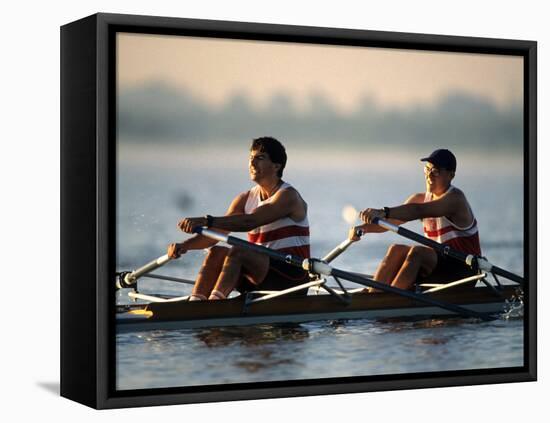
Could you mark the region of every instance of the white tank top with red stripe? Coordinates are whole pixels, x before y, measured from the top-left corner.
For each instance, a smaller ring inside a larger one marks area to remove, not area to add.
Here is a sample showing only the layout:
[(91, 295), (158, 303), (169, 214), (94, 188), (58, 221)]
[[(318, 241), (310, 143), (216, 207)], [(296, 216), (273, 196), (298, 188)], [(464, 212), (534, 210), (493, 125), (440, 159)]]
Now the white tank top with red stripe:
[[(440, 243), (447, 245), (456, 250), (469, 254), (481, 255), (481, 250), (477, 222), (469, 205), (468, 206), (472, 214), (472, 223), (465, 227), (461, 227), (455, 224), (446, 217), (434, 217), (422, 219), (424, 230), (424, 235), (428, 238)], [(424, 202), (428, 202), (433, 200), (433, 196), (431, 192), (426, 192)], [(445, 195), (456, 188), (451, 185)]]
[[(305, 258), (310, 258), (310, 252), (309, 223), (306, 215), (304, 219), (300, 221), (295, 221), (289, 217), (285, 217), (268, 224), (259, 227), (248, 232), (248, 241), (285, 253), (296, 255)], [(273, 195), (265, 200), (261, 200), (261, 190), (260, 186), (255, 186), (249, 191), (247, 200), (244, 208), (246, 214), (251, 214), (257, 207), (272, 202)], [(285, 182), (278, 188), (281, 190), (291, 188), (290, 184)]]

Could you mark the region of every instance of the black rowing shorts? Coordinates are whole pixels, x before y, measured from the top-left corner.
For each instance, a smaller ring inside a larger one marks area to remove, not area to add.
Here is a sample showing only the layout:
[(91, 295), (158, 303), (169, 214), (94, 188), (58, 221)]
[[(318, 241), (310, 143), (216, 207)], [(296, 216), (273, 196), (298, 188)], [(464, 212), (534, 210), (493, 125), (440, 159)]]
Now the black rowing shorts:
[[(236, 288), (240, 293), (244, 293), (252, 291), (281, 291), (310, 281), (308, 272), (301, 268), (280, 261), (274, 260), (270, 258), (268, 273), (262, 282), (257, 285), (250, 282), (246, 277), (242, 277), (240, 282)], [(306, 289), (298, 291), (289, 295), (307, 295), (307, 287)]]
[[(421, 278), (420, 283), (448, 283), (476, 275), (478, 273), (465, 264), (460, 262), (457, 260), (450, 257), (438, 254), (438, 260), (435, 269), (428, 276)], [(472, 284), (474, 284), (478, 281), (473, 281)]]

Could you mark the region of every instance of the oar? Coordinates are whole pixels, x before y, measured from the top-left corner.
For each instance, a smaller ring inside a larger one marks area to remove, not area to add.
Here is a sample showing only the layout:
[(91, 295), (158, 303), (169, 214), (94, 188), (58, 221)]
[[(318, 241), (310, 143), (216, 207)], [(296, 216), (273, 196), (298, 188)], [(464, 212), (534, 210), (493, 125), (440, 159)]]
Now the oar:
[(166, 254), (154, 260), (131, 272), (123, 272), (118, 275), (116, 284), (117, 288), (129, 288), (135, 285), (138, 279), (142, 276), (162, 266), (172, 259)]
[(453, 249), (446, 245), (436, 242), (417, 233), (379, 218), (374, 218), (372, 221), (373, 224), (377, 224), (382, 227), (409, 239), (432, 248), (442, 254), (450, 257), (464, 263), (473, 268), (477, 267), (480, 270), (496, 274), (521, 284), (524, 284), (524, 278), (494, 265), (490, 263), (487, 259), (475, 255), (467, 254), (461, 252)]
[[(345, 251), (354, 241), (353, 241), (348, 238), (341, 243), (332, 250), (326, 255), (322, 258), (322, 260), (328, 263), (329, 263), (335, 259)], [(356, 231), (357, 236), (361, 237), (363, 235), (363, 231), (359, 230)]]
[(195, 227), (194, 232), (229, 245), (251, 250), (268, 256), (276, 260), (300, 267), (310, 272), (326, 276), (333, 276), (348, 280), (364, 286), (370, 287), (395, 294), (415, 300), (422, 303), (434, 306), (454, 312), (463, 316), (477, 318), (488, 321), (496, 318), (485, 313), (476, 312), (454, 304), (444, 302), (425, 296), (377, 282), (373, 280), (339, 269), (331, 267), (328, 263), (317, 259), (306, 259), (290, 254), (285, 254), (260, 245), (254, 244), (239, 238), (214, 231), (205, 227)]
[[(166, 254), (158, 258), (131, 272), (123, 272), (118, 275), (117, 282), (117, 288), (123, 288), (131, 287), (136, 284), (137, 280), (141, 277), (147, 277), (189, 284), (194, 284), (194, 281), (162, 275), (153, 274), (149, 273), (164, 265), (171, 260)], [(347, 239), (322, 258), (325, 262), (330, 262), (344, 252), (354, 241)], [(358, 212), (353, 206), (349, 205), (344, 207), (342, 214), (345, 221), (349, 224), (355, 223), (358, 217)], [(357, 235), (362, 237), (362, 231), (358, 231)]]
[[(332, 250), (326, 255), (321, 259), (329, 263), (335, 259), (345, 251), (354, 242), (348, 238), (341, 243)], [(342, 211), (342, 216), (346, 223), (350, 225), (354, 225), (357, 221), (358, 217), (358, 211), (354, 207), (350, 205), (346, 205)], [(359, 230), (355, 234), (360, 237), (363, 235), (363, 231)]]

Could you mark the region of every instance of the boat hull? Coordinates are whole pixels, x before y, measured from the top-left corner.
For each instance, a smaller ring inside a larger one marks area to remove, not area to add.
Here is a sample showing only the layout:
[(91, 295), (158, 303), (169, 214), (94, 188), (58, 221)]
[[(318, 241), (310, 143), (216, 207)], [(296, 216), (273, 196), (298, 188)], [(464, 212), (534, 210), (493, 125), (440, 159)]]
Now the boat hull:
[[(344, 304), (331, 295), (312, 295), (301, 297), (276, 298), (268, 301), (250, 304), (245, 308), (244, 298), (240, 297), (223, 301), (195, 302), (187, 301), (149, 304), (144, 309), (117, 314), (116, 327), (118, 333), (149, 330), (168, 330), (225, 326), (239, 326), (263, 324), (296, 323), (325, 320), (362, 319), (383, 319), (396, 318), (457, 316), (453, 312), (393, 294), (382, 293), (378, 294), (353, 294), (349, 304)], [(454, 289), (429, 294), (431, 298), (459, 305), (474, 311), (497, 314), (504, 312), (505, 300), (516, 294), (516, 287), (504, 287), (500, 297), (495, 295), (494, 291), (485, 287), (475, 288)]]

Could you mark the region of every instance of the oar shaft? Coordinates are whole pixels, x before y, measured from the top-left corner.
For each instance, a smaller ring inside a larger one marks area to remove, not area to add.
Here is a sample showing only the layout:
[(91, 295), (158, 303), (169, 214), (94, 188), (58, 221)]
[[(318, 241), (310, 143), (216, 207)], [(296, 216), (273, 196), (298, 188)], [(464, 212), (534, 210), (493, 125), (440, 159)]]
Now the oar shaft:
[[(347, 250), (347, 248), (355, 241), (348, 239), (344, 241), (322, 258), (322, 260), (328, 263), (332, 262), (335, 259), (345, 251)], [(361, 230), (357, 230), (356, 232), (357, 236), (361, 237), (363, 235), (363, 231)]]
[(477, 265), (480, 270), (494, 273), (521, 284), (525, 283), (523, 278), (499, 267), (492, 265), (490, 262), (483, 258), (463, 253), (455, 250), (446, 245), (439, 243), (414, 232), (400, 226), (391, 223), (379, 218), (374, 218), (372, 222), (386, 229), (396, 233), (404, 237), (430, 247), (439, 252), (440, 254), (448, 256), (464, 263), (471, 267), (475, 267)]
[(476, 256), (466, 254), (452, 249), (448, 246), (439, 243), (423, 236), (413, 231), (378, 218), (374, 218), (373, 223), (398, 234), (404, 237), (430, 247), (442, 254), (447, 255), (465, 263), (471, 265), (472, 261)]
[(493, 265), (491, 271), (496, 274), (503, 277), (521, 284), (524, 284), (524, 278), (521, 277), (508, 271), (501, 268)]
[(331, 262), (332, 261), (340, 255), (350, 246), (353, 241), (347, 239), (340, 244), (323, 257), (323, 260), (327, 262)]
[(128, 283), (132, 283), (145, 274), (150, 272), (162, 266), (172, 259), (166, 254), (146, 264), (130, 273), (125, 276), (125, 281)]
[(449, 310), (463, 316), (478, 318), (487, 321), (494, 320), (494, 318), (484, 313), (480, 313), (451, 303), (442, 302), (421, 294), (417, 294), (411, 291), (405, 290), (380, 283), (353, 273), (347, 272), (336, 268), (332, 268), (331, 275), (354, 282), (358, 284), (395, 294), (430, 305)]
[(194, 232), (198, 233), (221, 242), (224, 242), (233, 246), (245, 248), (263, 254), (268, 255), (276, 260), (288, 263), (298, 267), (303, 267), (304, 261), (307, 259), (289, 254), (284, 254), (263, 246), (249, 242), (239, 238), (217, 232), (203, 227), (194, 228)]

